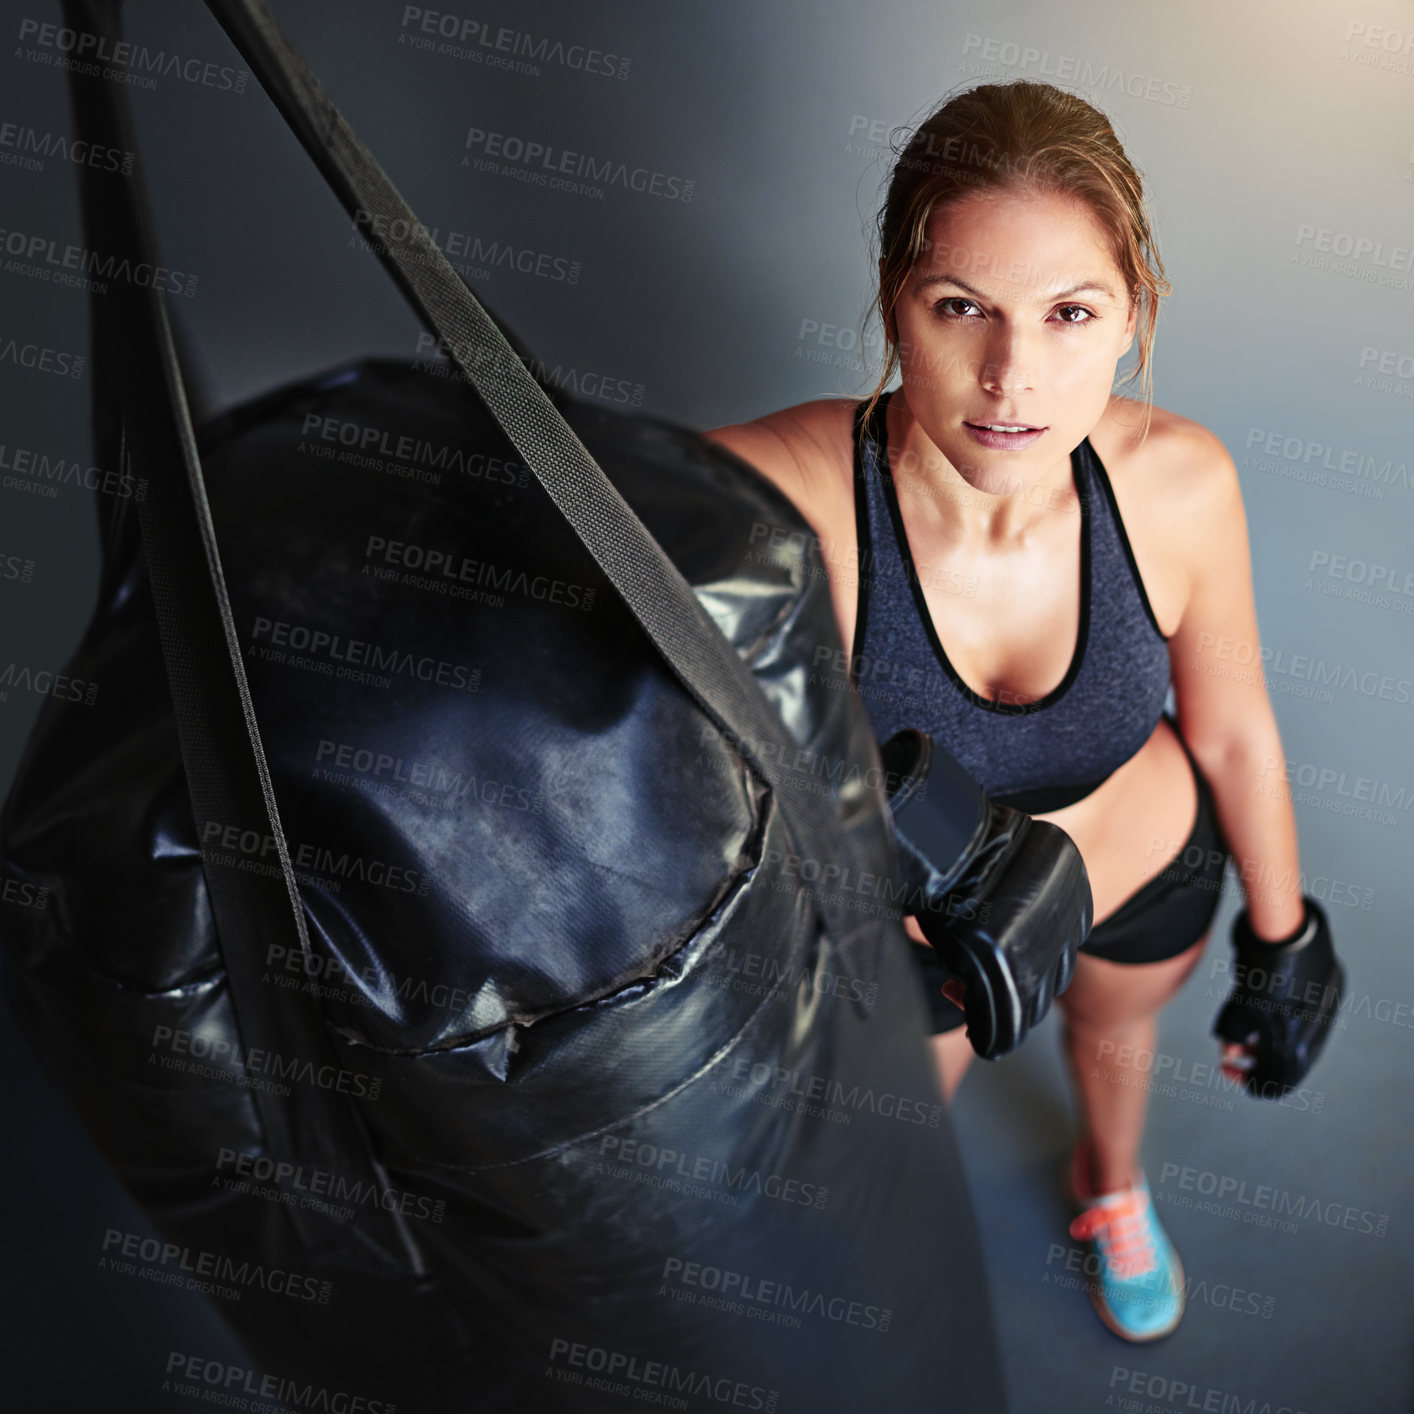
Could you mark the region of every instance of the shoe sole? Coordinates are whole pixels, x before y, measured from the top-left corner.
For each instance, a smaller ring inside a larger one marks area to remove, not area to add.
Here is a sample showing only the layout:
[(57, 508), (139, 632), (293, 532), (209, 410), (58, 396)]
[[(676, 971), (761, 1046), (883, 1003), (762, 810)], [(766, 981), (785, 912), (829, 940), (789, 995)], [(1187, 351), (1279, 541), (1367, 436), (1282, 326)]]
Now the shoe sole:
[[(1098, 1282), (1088, 1290), (1092, 1306), (1102, 1322), (1114, 1335), (1128, 1343), (1140, 1344), (1153, 1342), (1169, 1335), (1178, 1327), (1186, 1310), (1186, 1278), (1181, 1259), (1175, 1250), (1173, 1257), (1177, 1270), (1177, 1284), (1179, 1291), (1179, 1308), (1171, 1323), (1164, 1328), (1142, 1335), (1131, 1334), (1119, 1327), (1112, 1318), (1106, 1305)], [(1068, 1156), (1062, 1163), (1060, 1173), (1060, 1187), (1069, 1205), (1078, 1214), (1083, 1208), (1070, 1181), (1070, 1160)]]

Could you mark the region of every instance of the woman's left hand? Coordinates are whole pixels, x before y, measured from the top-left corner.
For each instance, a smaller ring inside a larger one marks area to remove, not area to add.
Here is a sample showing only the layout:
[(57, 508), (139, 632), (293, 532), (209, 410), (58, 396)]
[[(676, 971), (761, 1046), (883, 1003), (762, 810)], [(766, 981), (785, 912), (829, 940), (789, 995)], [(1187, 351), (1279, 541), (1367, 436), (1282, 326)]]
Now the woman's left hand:
[(1241, 1085), (1256, 1062), (1255, 1051), (1249, 1046), (1228, 1043), (1221, 1046), (1221, 1070), (1225, 1077)]

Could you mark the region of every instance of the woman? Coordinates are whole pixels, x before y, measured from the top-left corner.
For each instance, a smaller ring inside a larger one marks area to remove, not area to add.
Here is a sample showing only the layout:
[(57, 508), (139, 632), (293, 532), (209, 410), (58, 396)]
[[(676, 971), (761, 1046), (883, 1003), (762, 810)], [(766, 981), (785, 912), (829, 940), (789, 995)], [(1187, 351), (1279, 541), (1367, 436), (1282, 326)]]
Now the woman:
[[(1182, 1265), (1157, 1220), (1138, 1158), (1147, 1096), (1137, 1058), (1153, 1056), (1159, 1009), (1176, 993), (1203, 953), (1229, 848), (1248, 878), (1288, 881), (1247, 894), (1252, 926), (1263, 941), (1289, 939), (1304, 921), (1291, 803), (1261, 789), (1263, 762), (1285, 759), (1264, 683), (1221, 675), (1210, 645), (1258, 643), (1244, 511), (1234, 463), (1218, 439), (1194, 421), (1113, 393), (1116, 365), (1139, 338), (1138, 372), (1149, 370), (1158, 298), (1167, 291), (1137, 175), (1104, 116), (1080, 98), (1046, 84), (1020, 81), (976, 88), (953, 97), (918, 129), (896, 163), (881, 218), (878, 295), (888, 355), (879, 383), (865, 402), (823, 398), (705, 434), (757, 466), (791, 498), (821, 540), (843, 645), (879, 740), (908, 725), (932, 732), (995, 797), (1067, 830), (1089, 870), (1096, 924), (1058, 1007), (1082, 1124), (1063, 1181), (1079, 1212), (1071, 1235), (1096, 1241), (1101, 1273), (1092, 1298), (1104, 1322), (1127, 1340), (1155, 1340), (1178, 1325), (1184, 1301)], [(940, 1083), (950, 1099), (972, 1055), (956, 1000), (914, 918), (905, 923), (929, 991)], [(1223, 1070), (1237, 1077), (1248, 1053), (1227, 1045)], [(1163, 713), (1171, 681), (1177, 719)], [(902, 386), (881, 396), (896, 369)]]

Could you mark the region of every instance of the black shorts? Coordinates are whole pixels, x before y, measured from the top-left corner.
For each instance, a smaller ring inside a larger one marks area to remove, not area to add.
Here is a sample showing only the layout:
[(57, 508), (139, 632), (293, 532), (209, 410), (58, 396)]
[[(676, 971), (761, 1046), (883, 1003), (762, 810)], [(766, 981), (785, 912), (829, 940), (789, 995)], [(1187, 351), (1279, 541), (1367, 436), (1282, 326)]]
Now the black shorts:
[[(1219, 825), (1210, 787), (1180, 734), (1176, 733), (1194, 774), (1197, 796), (1197, 812), (1190, 834), (1179, 852), (1165, 867), (1094, 928), (1080, 951), (1118, 963), (1139, 964), (1159, 961), (1180, 954), (1204, 936), (1217, 909), (1224, 871), (1230, 852)], [(964, 1024), (964, 1012), (941, 994), (941, 988), (947, 977), (932, 947), (910, 939), (910, 949), (924, 985), (932, 1035), (954, 1029)]]

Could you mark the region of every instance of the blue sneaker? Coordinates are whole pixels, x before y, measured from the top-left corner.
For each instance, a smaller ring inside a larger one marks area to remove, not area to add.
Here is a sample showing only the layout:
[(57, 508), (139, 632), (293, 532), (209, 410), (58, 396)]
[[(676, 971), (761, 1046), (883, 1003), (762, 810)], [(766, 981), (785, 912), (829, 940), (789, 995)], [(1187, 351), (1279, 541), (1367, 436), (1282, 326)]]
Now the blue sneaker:
[(1072, 1238), (1092, 1242), (1099, 1256), (1099, 1274), (1090, 1287), (1091, 1301), (1102, 1321), (1115, 1334), (1131, 1342), (1154, 1341), (1169, 1334), (1177, 1327), (1185, 1308), (1185, 1277), (1180, 1259), (1153, 1212), (1152, 1197), (1142, 1170), (1137, 1170), (1137, 1182), (1129, 1188), (1098, 1194), (1089, 1189), (1088, 1144), (1082, 1140), (1072, 1151), (1065, 1186), (1074, 1205), (1082, 1210), (1069, 1227)]

